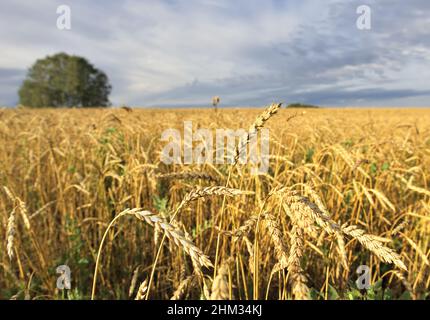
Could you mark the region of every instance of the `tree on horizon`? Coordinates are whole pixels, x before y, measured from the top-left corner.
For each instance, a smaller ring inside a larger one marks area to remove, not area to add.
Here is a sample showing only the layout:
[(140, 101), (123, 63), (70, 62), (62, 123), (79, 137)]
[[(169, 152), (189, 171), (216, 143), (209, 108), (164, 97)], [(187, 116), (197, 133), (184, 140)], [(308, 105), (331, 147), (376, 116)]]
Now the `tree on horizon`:
[(18, 92), (19, 96), (19, 103), (25, 106), (37, 108), (44, 107), (106, 107), (110, 105), (109, 96), (112, 88), (110, 84), (107, 75), (102, 71), (97, 69), (90, 63), (85, 58), (64, 53), (60, 53), (37, 60), (33, 66), (28, 70), (26, 78)]

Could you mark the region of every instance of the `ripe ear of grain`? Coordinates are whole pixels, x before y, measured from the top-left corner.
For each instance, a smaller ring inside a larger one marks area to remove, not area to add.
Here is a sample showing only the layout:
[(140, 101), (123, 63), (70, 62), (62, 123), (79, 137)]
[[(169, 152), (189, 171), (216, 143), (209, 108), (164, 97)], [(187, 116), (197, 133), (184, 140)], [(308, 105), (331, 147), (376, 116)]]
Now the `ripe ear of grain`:
[(10, 259), (12, 259), (14, 254), (14, 246), (16, 229), (15, 218), (15, 213), (16, 209), (14, 208), (11, 212), (9, 216), (7, 227), (7, 253)]
[(135, 299), (136, 300), (145, 300), (147, 294), (148, 286), (148, 282), (146, 278), (140, 285), (137, 292)]
[(221, 266), (216, 277), (213, 282), (211, 291), (210, 300), (229, 300), (230, 295), (229, 282), (228, 262), (224, 262)]

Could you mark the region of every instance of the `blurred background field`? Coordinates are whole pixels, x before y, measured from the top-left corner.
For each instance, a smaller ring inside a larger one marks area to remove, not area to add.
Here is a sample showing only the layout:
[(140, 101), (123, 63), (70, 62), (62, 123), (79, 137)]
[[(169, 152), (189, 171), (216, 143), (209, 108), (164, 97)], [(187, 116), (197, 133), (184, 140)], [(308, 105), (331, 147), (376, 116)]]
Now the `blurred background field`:
[[(289, 186), (302, 193), (305, 184), (313, 187), (335, 222), (354, 224), (383, 239), (384, 244), (399, 253), (408, 270), (404, 272), (380, 261), (352, 240), (345, 242), (349, 269), (343, 268), (328, 234), (321, 232), (314, 239), (308, 234), (304, 239), (304, 254), (302, 264), (312, 299), (426, 299), (429, 293), (430, 209), (430, 109), (282, 109), (264, 126), (270, 129), (270, 167), (267, 175), (251, 175), (249, 166), (214, 165), (166, 165), (160, 162), (160, 152), (166, 143), (160, 140), (161, 133), (168, 128), (183, 130), (183, 121), (192, 120), (195, 128), (247, 128), (262, 110), (258, 109), (149, 109), (0, 109), (0, 299), (89, 299), (97, 250), (108, 223), (125, 208), (142, 208), (168, 216), (185, 195), (197, 186), (208, 186), (214, 183), (202, 180), (159, 179), (158, 174), (187, 171), (208, 173), (224, 186), (230, 168), (232, 172), (229, 185), (234, 188), (254, 191), (256, 195), (226, 198), (224, 217), (219, 214), (223, 198), (212, 197), (194, 202), (182, 211), (177, 218), (199, 248), (214, 261), (218, 238), (219, 246), (218, 267), (233, 256), (227, 275), (228, 297), (238, 299), (292, 299), (287, 270), (271, 274), (277, 260), (267, 232), (261, 227), (257, 242), (251, 234), (249, 242), (260, 250), (249, 251), (245, 242), (233, 243), (229, 237), (219, 237), (218, 224), (227, 232), (237, 228), (258, 211), (269, 192), (278, 186)], [(101, 256), (97, 294), (99, 299), (133, 299), (138, 285), (148, 277), (158, 248), (152, 227), (126, 217), (110, 232)], [(167, 241), (155, 271), (150, 298), (169, 299), (192, 271), (187, 255)], [(371, 268), (372, 287), (366, 293), (355, 288), (356, 268), (363, 263)], [(71, 268), (72, 290), (64, 291), (56, 289), (56, 268), (61, 264)], [(285, 241), (289, 241), (291, 222), (275, 203), (270, 203), (271, 213), (279, 219)], [(188, 287), (182, 298), (205, 298), (201, 283)], [(8, 244), (8, 227), (11, 211), (15, 211), (15, 230), (12, 245)], [(247, 261), (258, 261), (256, 271)], [(204, 270), (209, 282), (213, 271)]]

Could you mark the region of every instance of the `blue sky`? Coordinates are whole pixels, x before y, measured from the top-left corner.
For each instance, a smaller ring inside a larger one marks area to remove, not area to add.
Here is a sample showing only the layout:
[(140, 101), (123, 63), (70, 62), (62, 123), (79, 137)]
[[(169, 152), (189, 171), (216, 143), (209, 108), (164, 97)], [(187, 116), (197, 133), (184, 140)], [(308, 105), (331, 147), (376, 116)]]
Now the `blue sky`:
[[(275, 0), (271, 1), (251, 0), (142, 0), (138, 1), (88, 0), (37, 0), (0, 0), (0, 105), (14, 105), (18, 102), (17, 91), (29, 67), (39, 58), (59, 52), (65, 52), (83, 56), (109, 76), (113, 89), (110, 99), (114, 105), (125, 104), (136, 106), (209, 105), (212, 95), (220, 95), (222, 105), (257, 106), (275, 101), (311, 103), (328, 106), (430, 106), (430, 1), (426, 0), (350, 0)], [(71, 7), (72, 29), (60, 31), (56, 28), (57, 6), (67, 4)], [(357, 15), (356, 10), (359, 5), (369, 5), (372, 11), (372, 30), (359, 30), (356, 26)]]

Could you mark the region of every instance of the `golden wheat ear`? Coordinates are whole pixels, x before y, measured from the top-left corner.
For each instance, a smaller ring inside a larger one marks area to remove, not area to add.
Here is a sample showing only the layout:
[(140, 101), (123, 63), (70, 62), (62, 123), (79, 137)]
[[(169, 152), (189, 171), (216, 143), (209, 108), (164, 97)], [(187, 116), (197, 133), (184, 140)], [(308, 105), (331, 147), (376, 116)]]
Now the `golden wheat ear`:
[(191, 258), (195, 262), (197, 266), (202, 267), (212, 268), (213, 265), (208, 256), (203, 253), (201, 249), (194, 245), (185, 235), (183, 231), (175, 227), (165, 219), (156, 214), (149, 211), (137, 209), (128, 210), (128, 214), (134, 215), (136, 218), (145, 222), (152, 226), (156, 225), (165, 233), (166, 237), (174, 242), (178, 247), (183, 249)]
[(229, 300), (230, 298), (229, 272), (229, 265), (232, 260), (233, 259), (229, 259), (222, 263), (214, 280), (211, 289), (210, 300)]
[(381, 261), (394, 264), (401, 269), (408, 270), (399, 255), (394, 250), (383, 245), (383, 244), (379, 238), (371, 234), (367, 234), (362, 230), (355, 226), (340, 226), (325, 213), (326, 210), (321, 210), (317, 205), (313, 203), (306, 197), (299, 196), (294, 193), (290, 196), (286, 197), (287, 204), (295, 211), (299, 212), (303, 217), (307, 217), (311, 219), (325, 231), (329, 234), (338, 236), (339, 251), (344, 254), (343, 234), (351, 237), (355, 239), (363, 246), (377, 256)]
[[(233, 237), (235, 242), (239, 240), (250, 233), (256, 224), (259, 218), (259, 214), (255, 214), (245, 221), (243, 225), (236, 229), (232, 231), (226, 231), (218, 230), (220, 233), (226, 236)], [(216, 229), (218, 229), (217, 226)]]
[(181, 300), (185, 298), (187, 294), (187, 292), (192, 285), (195, 280), (195, 276), (193, 274), (192, 276), (188, 276), (188, 277), (182, 280), (170, 299), (171, 300)]
[(8, 219), (7, 230), (7, 253), (10, 259), (12, 259), (14, 254), (14, 249), (15, 235), (16, 229), (15, 218), (15, 214), (16, 208), (13, 208), (13, 209), (10, 214)]
[(176, 209), (175, 212), (179, 212), (182, 208), (186, 206), (191, 202), (199, 199), (204, 198), (211, 196), (225, 196), (232, 197), (242, 195), (252, 195), (255, 193), (252, 191), (246, 191), (238, 189), (223, 187), (225, 186), (213, 186), (209, 187), (204, 187), (206, 188), (199, 187), (187, 194)]
[[(189, 255), (192, 260), (194, 267), (198, 269), (195, 271), (202, 275), (201, 268), (205, 267), (209, 268), (213, 268), (213, 265), (208, 256), (205, 255), (202, 250), (195, 245), (184, 233), (182, 230), (176, 227), (159, 215), (146, 210), (142, 210), (138, 208), (133, 209), (127, 209), (118, 214), (110, 223), (105, 232), (101, 241), (97, 255), (93, 281), (92, 294), (91, 298), (94, 299), (97, 279), (98, 269), (102, 248), (107, 235), (110, 229), (118, 219), (124, 216), (129, 215), (136, 217), (139, 220), (143, 221), (151, 226), (157, 226), (164, 233), (166, 237), (179, 247), (183, 249), (185, 253)], [(149, 288), (149, 281), (148, 286)]]
[(241, 140), (235, 151), (234, 165), (237, 164), (241, 154), (244, 152), (247, 146), (251, 140), (271, 117), (276, 114), (281, 107), (283, 103), (274, 103), (265, 109), (263, 113), (258, 116), (253, 123), (249, 128), (245, 138)]
[(140, 285), (139, 287), (136, 295), (135, 300), (145, 300), (147, 294), (148, 288), (148, 281), (146, 278)]
[(288, 248), (283, 238), (284, 234), (281, 226), (279, 222), (273, 215), (266, 212), (263, 214), (264, 220), (264, 224), (270, 236), (275, 249), (275, 252), (278, 260), (272, 272), (273, 273), (277, 272), (288, 267), (289, 253)]
[(133, 273), (129, 289), (129, 297), (131, 297), (133, 295), (137, 281), (138, 275), (139, 277), (139, 272), (140, 266), (137, 266), (133, 272)]
[(387, 263), (391, 263), (395, 265), (402, 270), (407, 271), (407, 267), (406, 266), (401, 259), (400, 255), (395, 252), (394, 250), (383, 245), (383, 243), (375, 236), (370, 234), (366, 234), (365, 231), (356, 226), (352, 225), (347, 227), (342, 227), (342, 231), (347, 235), (355, 239), (362, 245), (367, 249), (373, 253), (382, 261)]

